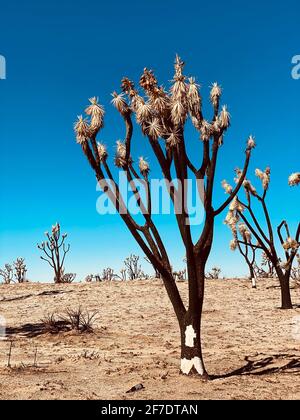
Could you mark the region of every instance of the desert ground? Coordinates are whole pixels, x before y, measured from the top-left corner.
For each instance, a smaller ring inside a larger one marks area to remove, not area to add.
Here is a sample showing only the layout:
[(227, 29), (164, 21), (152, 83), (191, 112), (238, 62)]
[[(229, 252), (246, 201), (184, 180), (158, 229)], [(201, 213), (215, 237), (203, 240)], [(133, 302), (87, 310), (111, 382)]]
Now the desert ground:
[[(165, 290), (159, 280), (64, 285), (32, 284), (0, 286), (0, 315), (7, 320), (7, 334), (5, 340), (0, 341), (0, 399), (7, 399), (161, 399), (237, 399), (300, 399), (300, 325), (300, 308), (285, 312), (279, 309), (280, 293), (275, 281), (261, 280), (256, 291), (246, 280), (228, 280), (208, 281), (207, 285), (203, 321), (204, 356), (208, 372), (212, 377), (211, 381), (204, 382), (195, 377), (186, 377), (179, 374), (180, 351), (178, 326)], [(43, 330), (40, 319), (55, 311), (63, 313), (66, 308), (75, 308), (79, 306), (89, 311), (99, 310), (93, 333), (63, 332), (52, 334)], [(145, 389), (131, 394), (125, 393), (133, 386), (142, 383)], [(294, 302), (300, 305), (300, 289), (294, 289), (292, 293)], [(186, 297), (186, 283), (178, 283), (182, 294)], [(11, 367), (7, 366), (11, 342)]]

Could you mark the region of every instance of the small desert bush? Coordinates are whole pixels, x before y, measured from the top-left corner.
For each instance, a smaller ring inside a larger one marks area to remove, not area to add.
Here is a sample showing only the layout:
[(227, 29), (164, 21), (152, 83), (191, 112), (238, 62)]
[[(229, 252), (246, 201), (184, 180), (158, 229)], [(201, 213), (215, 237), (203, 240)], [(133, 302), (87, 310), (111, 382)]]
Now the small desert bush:
[(97, 311), (92, 312), (84, 311), (80, 305), (78, 309), (67, 309), (65, 314), (62, 318), (62, 320), (69, 324), (72, 330), (74, 330), (82, 332), (93, 332), (93, 324), (95, 320), (98, 313)]
[(58, 315), (54, 313), (50, 314), (47, 314), (41, 321), (42, 326), (45, 333), (56, 334), (63, 331), (68, 331), (70, 330), (69, 326), (65, 321), (61, 320), (60, 320)]
[(73, 330), (82, 333), (93, 333), (93, 325), (96, 320), (97, 314), (98, 316), (98, 311), (88, 312), (90, 311), (84, 310), (80, 307), (76, 309), (72, 309), (68, 308), (63, 314), (56, 313), (54, 312), (45, 316), (41, 321), (44, 331), (48, 333), (55, 334), (62, 332), (71, 331)]

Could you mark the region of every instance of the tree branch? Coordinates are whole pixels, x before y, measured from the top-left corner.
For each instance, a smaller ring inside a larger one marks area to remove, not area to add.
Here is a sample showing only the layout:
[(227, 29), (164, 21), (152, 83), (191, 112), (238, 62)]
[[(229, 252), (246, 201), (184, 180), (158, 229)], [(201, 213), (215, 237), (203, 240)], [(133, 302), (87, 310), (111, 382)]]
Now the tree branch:
[(248, 170), (251, 154), (251, 150), (247, 148), (246, 153), (246, 160), (245, 162), (243, 171), (238, 183), (236, 187), (229, 197), (219, 208), (219, 209), (214, 212), (214, 216), (217, 216), (224, 211), (224, 210), (231, 202), (236, 196), (237, 195), (245, 180), (246, 175)]

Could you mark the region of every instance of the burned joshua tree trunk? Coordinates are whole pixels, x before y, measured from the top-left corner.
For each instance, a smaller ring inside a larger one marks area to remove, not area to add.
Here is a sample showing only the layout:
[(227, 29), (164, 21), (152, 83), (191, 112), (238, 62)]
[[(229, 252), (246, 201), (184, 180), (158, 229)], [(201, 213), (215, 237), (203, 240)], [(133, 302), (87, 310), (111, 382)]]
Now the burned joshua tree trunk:
[[(281, 291), (281, 305), (282, 309), (293, 309), (290, 291), (290, 280), (293, 263), (299, 248), (300, 226), (299, 222), (294, 240), (291, 236), (289, 226), (285, 220), (277, 227), (277, 234), (284, 252), (286, 260), (284, 261), (280, 258), (279, 251), (276, 249), (275, 236), (270, 217), (266, 202), (266, 196), (269, 188), (271, 171), (269, 167), (264, 171), (256, 169), (255, 173), (262, 183), (263, 192), (260, 196), (257, 191), (248, 179), (243, 182), (246, 198), (246, 203), (242, 202), (236, 196), (232, 203), (225, 221), (232, 231), (234, 238), (231, 243), (233, 247), (241, 244), (250, 246), (254, 249), (263, 251), (273, 266), (277, 274), (280, 283)], [(262, 209), (266, 229), (263, 229), (263, 225), (258, 220), (253, 205), (253, 198), (255, 198)], [(296, 173), (289, 178), (289, 185), (298, 185), (300, 181), (300, 173), (297, 182), (294, 180)], [(247, 231), (247, 238), (241, 241), (238, 237), (238, 229), (243, 231)], [(236, 182), (239, 182), (242, 172), (237, 170), (237, 175)], [(257, 244), (252, 243), (252, 236), (256, 239)], [(283, 228), (285, 232), (286, 239), (284, 239)], [(242, 224), (238, 225), (241, 220)]]
[[(194, 373), (203, 377), (207, 377), (202, 356), (201, 339), (201, 316), (204, 296), (205, 268), (212, 247), (215, 219), (233, 200), (243, 183), (247, 170), (253, 145), (248, 142), (244, 169), (239, 182), (226, 201), (215, 210), (213, 195), (218, 156), (222, 146), (224, 136), (230, 124), (230, 117), (225, 105), (220, 111), (221, 88), (215, 83), (211, 90), (211, 100), (214, 112), (210, 122), (203, 118), (201, 100), (198, 86), (193, 78), (187, 79), (183, 74), (184, 63), (176, 56), (173, 82), (169, 94), (160, 86), (153, 72), (145, 68), (140, 80), (140, 85), (146, 96), (141, 96), (131, 80), (125, 78), (122, 82), (122, 94), (113, 93), (113, 103), (124, 120), (126, 129), (125, 142), (117, 142), (117, 153), (114, 163), (124, 172), (145, 221), (142, 225), (137, 223), (128, 209), (108, 163), (106, 147), (96, 141), (97, 134), (103, 126), (104, 109), (97, 102), (96, 97), (90, 100), (91, 104), (86, 110), (89, 121), (80, 116), (75, 126), (77, 139), (101, 187), (110, 198), (133, 236), (153, 266), (160, 274), (177, 317), (180, 329), (182, 346), (181, 359), (181, 372), (187, 375)], [(172, 272), (172, 268), (167, 251), (152, 217), (152, 205), (149, 174), (150, 170), (148, 162), (142, 157), (139, 161), (139, 175), (135, 167), (131, 152), (133, 130), (132, 115), (135, 115), (137, 123), (148, 140), (165, 179), (168, 193), (174, 205), (177, 224), (186, 253), (186, 259), (189, 295), (187, 308), (183, 303)], [(197, 241), (193, 241), (192, 236), (189, 211), (186, 205), (188, 190), (186, 180), (192, 176), (197, 182), (199, 194), (204, 203), (205, 215), (204, 226)], [(191, 161), (186, 150), (185, 123), (189, 116), (202, 141), (201, 161), (198, 168)], [(143, 200), (136, 186), (137, 180), (145, 185), (147, 201)], [(173, 184), (171, 171), (174, 167), (178, 182)]]
[(54, 272), (54, 283), (60, 283), (69, 282), (75, 278), (73, 274), (64, 274), (64, 266), (65, 258), (67, 254), (70, 250), (70, 245), (65, 245), (65, 239), (67, 238), (67, 234), (61, 235), (61, 228), (58, 222), (56, 225), (52, 227), (51, 235), (48, 231), (45, 234), (47, 238), (47, 241), (40, 244), (38, 244), (38, 248), (44, 253), (45, 257), (41, 255), (41, 259), (45, 261), (53, 268)]

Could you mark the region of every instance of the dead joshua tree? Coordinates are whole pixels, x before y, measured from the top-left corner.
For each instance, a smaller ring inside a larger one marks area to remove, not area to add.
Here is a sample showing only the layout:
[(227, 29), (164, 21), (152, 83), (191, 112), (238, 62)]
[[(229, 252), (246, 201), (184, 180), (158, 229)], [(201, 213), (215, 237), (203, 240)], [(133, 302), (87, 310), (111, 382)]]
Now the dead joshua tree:
[[(59, 284), (65, 282), (65, 276), (69, 276), (69, 274), (64, 274), (64, 266), (65, 258), (67, 254), (70, 250), (70, 245), (65, 245), (65, 239), (67, 238), (67, 234), (61, 234), (61, 228), (59, 222), (56, 225), (52, 227), (51, 235), (48, 231), (45, 234), (47, 238), (47, 241), (40, 244), (38, 244), (38, 248), (45, 254), (45, 257), (41, 255), (41, 259), (45, 261), (53, 268), (54, 272), (54, 282)], [(68, 282), (73, 279), (67, 278)]]
[(76, 274), (74, 273), (65, 273), (67, 274), (63, 274), (62, 279), (62, 283), (69, 284), (73, 283), (74, 282), (76, 278)]
[(102, 278), (103, 281), (113, 281), (116, 275), (117, 274), (115, 274), (113, 269), (108, 267), (109, 268), (103, 269)]
[(140, 257), (132, 254), (131, 253), (130, 257), (126, 258), (124, 262), (125, 267), (127, 268), (127, 272), (130, 280), (134, 280), (142, 277), (143, 273), (142, 272), (141, 265), (139, 265), (139, 261)]
[(15, 279), (17, 283), (22, 283), (26, 282), (26, 277), (27, 269), (24, 258), (19, 258), (13, 263), (14, 269), (14, 273)]
[(124, 268), (120, 270), (120, 277), (122, 281), (126, 281), (127, 279), (127, 270)]
[(276, 277), (276, 275), (274, 267), (272, 263), (264, 252), (262, 252), (261, 261), (261, 266), (260, 268), (256, 262), (254, 265), (254, 267), (256, 278), (272, 278)]
[(218, 280), (220, 276), (221, 272), (221, 269), (218, 267), (213, 267), (210, 272), (207, 273), (206, 276), (207, 279)]
[[(75, 125), (77, 139), (103, 191), (107, 194), (131, 233), (153, 266), (159, 271), (178, 320), (181, 334), (181, 372), (187, 375), (194, 374), (208, 378), (202, 357), (201, 340), (201, 316), (203, 303), (206, 265), (212, 246), (214, 230), (214, 220), (233, 200), (243, 183), (247, 171), (253, 143), (247, 142), (246, 157), (243, 173), (238, 184), (224, 203), (215, 209), (213, 202), (213, 195), (218, 156), (223, 143), (224, 135), (230, 124), (230, 116), (225, 106), (220, 110), (221, 87), (214, 83), (210, 95), (213, 106), (213, 119), (209, 122), (203, 118), (201, 100), (198, 86), (193, 78), (187, 79), (183, 74), (184, 63), (177, 56), (175, 64), (175, 74), (170, 93), (160, 87), (153, 72), (145, 68), (140, 80), (140, 85), (145, 93), (145, 97), (140, 95), (132, 82), (126, 78), (122, 81), (122, 94), (113, 93), (113, 104), (117, 109), (124, 121), (126, 129), (125, 142), (117, 142), (117, 152), (115, 163), (125, 174), (145, 220), (145, 224), (141, 225), (136, 222), (126, 206), (119, 187), (116, 183), (108, 163), (107, 148), (96, 141), (97, 134), (103, 126), (104, 108), (98, 104), (96, 97), (90, 100), (91, 104), (86, 110), (89, 120), (80, 117)], [(177, 224), (186, 252), (189, 296), (187, 309), (184, 305), (172, 273), (171, 265), (167, 251), (152, 217), (152, 211), (149, 174), (150, 170), (148, 162), (142, 157), (139, 161), (140, 177), (137, 172), (131, 154), (131, 148), (133, 132), (132, 115), (136, 116), (137, 123), (148, 140), (166, 181), (168, 193), (174, 205)], [(194, 243), (192, 239), (189, 210), (183, 205), (187, 202), (187, 185), (186, 181), (189, 176), (193, 176), (199, 185), (204, 185), (200, 190), (200, 195), (204, 202), (205, 214), (205, 222), (198, 240)], [(184, 131), (187, 117), (190, 116), (195, 128), (200, 134), (202, 142), (202, 159), (199, 169), (192, 163), (187, 154)], [(135, 183), (134, 179), (145, 182), (147, 201), (142, 200)], [(174, 167), (180, 188), (172, 184), (171, 168)]]
[(93, 274), (91, 274), (87, 276), (86, 277), (84, 281), (87, 283), (92, 283), (95, 279), (95, 282), (102, 282), (101, 276), (99, 274), (95, 275)]
[(295, 281), (300, 282), (300, 254), (297, 254), (296, 258), (297, 260), (297, 266), (293, 267), (292, 270), (291, 276), (293, 280), (297, 280)]
[[(266, 202), (266, 198), (270, 182), (270, 168), (266, 168), (265, 172), (257, 168), (255, 174), (261, 180), (263, 192), (260, 196), (249, 180), (244, 180), (243, 183), (246, 199), (245, 203), (241, 201), (236, 196), (230, 207), (229, 212), (226, 218), (225, 223), (231, 228), (234, 238), (231, 243), (231, 247), (237, 246), (238, 241), (245, 246), (246, 241), (239, 241), (237, 235), (237, 229), (240, 219), (243, 224), (243, 230), (247, 228), (248, 234), (247, 243), (256, 249), (263, 251), (273, 266), (279, 279), (281, 291), (281, 305), (282, 309), (293, 309), (290, 291), (290, 280), (293, 263), (300, 245), (299, 243), (300, 229), (300, 222), (294, 240), (291, 236), (287, 221), (283, 221), (277, 228), (277, 232), (281, 245), (285, 252), (285, 262), (280, 257), (275, 242), (275, 236)], [(255, 213), (253, 206), (253, 197), (261, 205), (267, 229), (265, 232)], [(300, 184), (300, 173), (292, 175), (289, 179), (289, 183), (291, 186)], [(236, 182), (240, 182), (242, 171), (236, 170), (237, 175)], [(226, 190), (232, 187), (224, 180), (223, 186)], [(256, 239), (257, 243), (256, 245), (251, 242), (251, 235)], [(284, 239), (282, 230), (285, 229), (286, 235), (286, 239)]]
[(4, 278), (3, 279), (4, 284), (10, 284), (13, 280), (13, 267), (9, 264), (5, 264), (4, 269), (0, 269), (0, 276)]
[(186, 277), (186, 269), (182, 269), (184, 270), (174, 271), (173, 272), (173, 276), (176, 282), (177, 281), (184, 281)]

